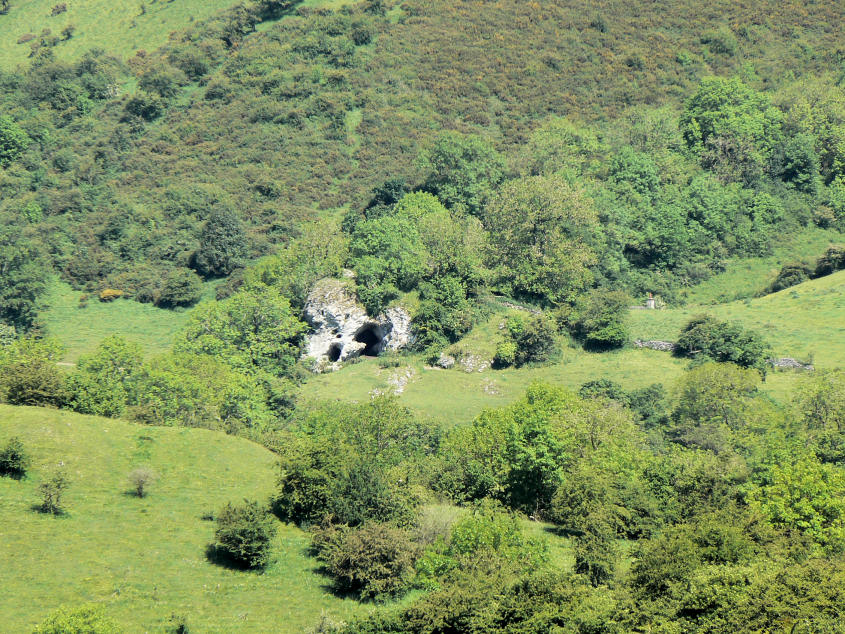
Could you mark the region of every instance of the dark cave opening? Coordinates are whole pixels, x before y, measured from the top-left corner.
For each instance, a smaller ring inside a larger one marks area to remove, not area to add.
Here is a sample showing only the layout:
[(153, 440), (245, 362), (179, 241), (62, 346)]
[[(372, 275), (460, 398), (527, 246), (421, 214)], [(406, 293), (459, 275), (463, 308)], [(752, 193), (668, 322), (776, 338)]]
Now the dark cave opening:
[(333, 344), (328, 351), (328, 357), (331, 362), (335, 362), (339, 360), (341, 355), (341, 346), (338, 344)]
[(376, 332), (374, 326), (367, 326), (355, 335), (354, 340), (361, 343), (365, 344), (365, 348), (361, 353), (362, 356), (376, 356), (379, 354), (382, 341), (381, 337)]

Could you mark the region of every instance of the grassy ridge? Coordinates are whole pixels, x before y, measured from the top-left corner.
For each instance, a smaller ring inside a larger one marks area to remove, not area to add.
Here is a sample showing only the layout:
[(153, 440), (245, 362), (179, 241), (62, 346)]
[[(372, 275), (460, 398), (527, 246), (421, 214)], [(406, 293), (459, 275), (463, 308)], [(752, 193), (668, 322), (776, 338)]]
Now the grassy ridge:
[(746, 326), (761, 330), (771, 343), (776, 356), (789, 356), (801, 359), (812, 358), (819, 369), (845, 366), (845, 272), (839, 272), (767, 296), (712, 306), (688, 306), (683, 308), (657, 311), (635, 311), (632, 315), (633, 337), (644, 339), (674, 339), (685, 322), (693, 315), (708, 312), (720, 318), (740, 321)]
[(106, 0), (74, 0), (67, 2), (68, 11), (51, 17), (51, 9), (60, 3), (56, 0), (13, 0), (8, 14), (0, 16), (0, 68), (11, 68), (26, 62), (30, 49), (28, 44), (16, 44), (19, 38), (28, 33), (37, 35), (47, 27), (57, 36), (68, 23), (78, 27), (72, 39), (58, 45), (56, 53), (61, 58), (75, 58), (91, 48), (100, 48), (124, 58), (141, 49), (151, 50), (165, 44), (171, 31), (183, 28), (193, 21), (204, 19), (235, 3), (231, 0), (203, 0), (199, 2), (154, 0), (139, 0), (135, 2), (114, 2)]
[[(161, 631), (173, 613), (185, 615), (192, 631), (297, 632), (314, 624), (322, 610), (341, 621), (364, 609), (355, 602), (336, 598), (324, 589), (325, 579), (313, 572), (314, 562), (306, 556), (307, 536), (297, 528), (281, 525), (273, 547), (274, 559), (264, 574), (234, 571), (207, 562), (204, 547), (212, 540), (214, 524), (201, 518), (227, 502), (245, 498), (266, 499), (275, 484), (275, 460), (271, 453), (248, 441), (205, 430), (145, 427), (119, 421), (48, 410), (0, 406), (0, 442), (19, 434), (34, 459), (30, 474), (23, 482), (0, 477), (0, 517), (4, 533), (0, 545), (0, 614), (4, 615), (3, 631), (25, 633), (61, 603), (76, 604), (89, 601), (104, 602), (108, 613), (126, 625), (127, 631)], [(67, 516), (44, 516), (31, 508), (39, 499), (37, 487), (46, 472), (61, 459), (72, 482), (66, 496)], [(128, 494), (127, 474), (133, 466), (149, 465), (161, 476), (146, 499), (138, 499)]]
[[(102, 340), (111, 335), (118, 334), (128, 340), (139, 344), (147, 356), (163, 353), (169, 349), (175, 336), (187, 318), (190, 310), (167, 310), (129, 300), (119, 300), (109, 303), (101, 303), (93, 292), (85, 308), (80, 308), (79, 297), (83, 294), (64, 283), (56, 282), (46, 299), (47, 309), (41, 314), (47, 334), (57, 338), (63, 343), (66, 349), (65, 362), (75, 362), (81, 355), (91, 353)], [(213, 284), (206, 284), (205, 293), (207, 297), (214, 297)]]

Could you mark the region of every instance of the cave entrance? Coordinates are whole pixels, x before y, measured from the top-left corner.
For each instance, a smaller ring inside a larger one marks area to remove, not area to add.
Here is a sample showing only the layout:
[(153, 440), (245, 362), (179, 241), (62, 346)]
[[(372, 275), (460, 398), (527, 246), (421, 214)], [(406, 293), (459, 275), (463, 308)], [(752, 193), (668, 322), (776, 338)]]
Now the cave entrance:
[(328, 351), (328, 357), (329, 361), (333, 362), (337, 362), (340, 358), (341, 354), (341, 350), (342, 350), (340, 345), (335, 343), (336, 344), (332, 344)]
[(365, 347), (361, 354), (363, 356), (368, 356), (373, 357), (379, 354), (382, 342), (382, 339), (376, 331), (377, 326), (366, 326), (353, 337), (356, 342), (364, 343)]

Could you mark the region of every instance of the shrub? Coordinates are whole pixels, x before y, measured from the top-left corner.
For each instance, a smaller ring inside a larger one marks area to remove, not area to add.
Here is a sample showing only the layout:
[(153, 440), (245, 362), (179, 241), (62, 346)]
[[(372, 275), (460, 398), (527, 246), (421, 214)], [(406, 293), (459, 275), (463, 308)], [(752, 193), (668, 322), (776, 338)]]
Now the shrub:
[(5, 115), (0, 116), (0, 167), (7, 167), (20, 156), (29, 145), (31, 140), (24, 130), (9, 116)]
[(435, 140), (432, 146), (421, 154), (418, 161), (421, 168), (427, 176), (423, 189), (434, 194), (449, 208), (462, 210), (474, 215), (478, 215), (490, 194), (503, 179), (505, 163), (503, 159), (487, 141), (478, 136), (464, 136), (455, 132), (445, 132)]
[(153, 121), (162, 115), (166, 108), (166, 103), (163, 98), (156, 94), (141, 91), (127, 101), (125, 108), (127, 114), (140, 118), (147, 121)]
[(201, 279), (192, 271), (180, 267), (169, 273), (165, 280), (157, 301), (158, 306), (168, 308), (192, 305), (200, 299), (202, 292), (202, 286)]
[(192, 267), (200, 274), (206, 277), (221, 277), (227, 275), (237, 268), (241, 267), (247, 255), (247, 240), (241, 220), (233, 211), (224, 207), (219, 207), (212, 210), (201, 231), (199, 247), (192, 257)]
[(586, 575), (593, 587), (606, 583), (613, 577), (617, 555), (615, 544), (615, 532), (609, 520), (602, 517), (595, 517), (591, 516), (586, 517), (586, 525), (580, 535), (576, 537), (574, 546), (575, 564), (575, 572)]
[(113, 620), (105, 615), (102, 606), (91, 604), (75, 608), (69, 607), (61, 607), (53, 612), (39, 625), (34, 629), (34, 634), (117, 634), (122, 631), (118, 624)]
[(626, 322), (628, 314), (628, 308), (633, 300), (625, 292), (613, 291), (594, 290), (582, 298), (577, 302), (570, 327), (573, 334), (583, 340), (585, 347), (593, 349), (607, 349), (621, 347), (627, 342), (629, 335)]
[(314, 531), (313, 544), (326, 570), (334, 579), (337, 591), (357, 593), (362, 599), (382, 600), (399, 595), (409, 588), (414, 575), (414, 564), (417, 554), (417, 548), (404, 530), (382, 523), (367, 523), (357, 528), (327, 526)]
[(41, 512), (57, 515), (63, 514), (64, 510), (61, 504), (63, 495), (69, 484), (63, 468), (58, 468), (43, 482), (38, 486), (43, 498), (40, 508)]
[(840, 270), (845, 269), (845, 246), (841, 245), (833, 245), (828, 248), (823, 256), (816, 262), (815, 276), (818, 277), (828, 275)]
[(811, 278), (813, 271), (808, 265), (799, 262), (784, 265), (774, 280), (767, 289), (767, 293), (773, 293), (799, 284), (809, 280)]
[(766, 364), (771, 349), (759, 333), (744, 328), (738, 323), (720, 321), (708, 315), (693, 317), (683, 329), (676, 345), (675, 353), (680, 356), (694, 357), (699, 356), (722, 362), (731, 362), (746, 368), (754, 368), (765, 374)]
[(143, 499), (148, 493), (148, 489), (157, 480), (157, 475), (150, 467), (137, 467), (130, 472), (129, 477), (129, 482), (136, 496)]
[(99, 295), (100, 302), (110, 302), (124, 295), (124, 291), (116, 289), (108, 288), (101, 291)]
[(0, 476), (9, 476), (16, 479), (22, 478), (26, 473), (30, 461), (19, 438), (13, 437), (8, 442), (4, 448), (0, 449)]
[(249, 568), (263, 568), (269, 559), (271, 541), (275, 533), (276, 528), (272, 517), (267, 509), (256, 502), (245, 500), (243, 505), (236, 506), (229, 503), (217, 514), (214, 550), (236, 564)]
[(0, 385), (5, 391), (5, 400), (12, 405), (47, 406), (60, 406), (66, 401), (65, 376), (57, 366), (56, 362), (60, 355), (60, 347), (53, 342), (33, 339), (21, 339), (13, 343), (4, 357), (0, 359)]
[(508, 321), (506, 339), (497, 346), (494, 362), (497, 366), (502, 367), (512, 364), (519, 367), (528, 363), (543, 362), (548, 360), (557, 350), (558, 345), (555, 326), (553, 321), (544, 315), (537, 315), (526, 321), (521, 315), (511, 317)]

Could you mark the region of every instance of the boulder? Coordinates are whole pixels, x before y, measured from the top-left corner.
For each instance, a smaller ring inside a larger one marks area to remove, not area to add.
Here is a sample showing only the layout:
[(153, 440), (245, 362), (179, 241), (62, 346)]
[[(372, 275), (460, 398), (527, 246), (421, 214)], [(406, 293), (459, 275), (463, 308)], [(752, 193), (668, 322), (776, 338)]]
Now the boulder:
[(343, 362), (361, 356), (377, 356), (383, 352), (399, 350), (411, 344), (414, 339), (411, 327), (411, 316), (403, 307), (392, 307), (375, 317), (369, 316), (364, 308), (358, 301), (354, 289), (354, 282), (349, 279), (340, 280), (331, 278), (317, 282), (307, 297), (304, 310), (304, 317), (312, 331), (307, 335), (304, 356), (314, 358), (316, 370), (335, 369)]

